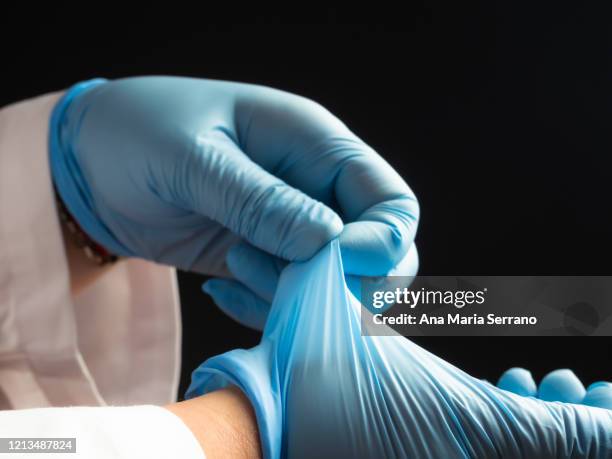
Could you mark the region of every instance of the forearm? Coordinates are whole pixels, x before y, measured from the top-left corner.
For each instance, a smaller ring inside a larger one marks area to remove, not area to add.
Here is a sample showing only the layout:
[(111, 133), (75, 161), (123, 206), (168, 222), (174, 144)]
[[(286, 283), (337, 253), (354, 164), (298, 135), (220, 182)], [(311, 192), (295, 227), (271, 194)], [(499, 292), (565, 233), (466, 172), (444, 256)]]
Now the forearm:
[(250, 402), (240, 390), (234, 387), (230, 387), (182, 402), (171, 404), (165, 407), (181, 419), (193, 433), (205, 452), (208, 459), (224, 458), (249, 459), (262, 457), (256, 418)]

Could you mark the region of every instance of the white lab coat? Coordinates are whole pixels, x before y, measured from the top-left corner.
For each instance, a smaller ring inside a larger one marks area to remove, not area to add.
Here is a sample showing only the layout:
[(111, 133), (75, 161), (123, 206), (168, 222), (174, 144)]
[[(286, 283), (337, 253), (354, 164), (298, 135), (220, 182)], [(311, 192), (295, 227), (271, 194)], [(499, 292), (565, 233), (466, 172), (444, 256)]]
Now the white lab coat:
[[(124, 260), (76, 297), (71, 297), (67, 264), (52, 190), (47, 149), (49, 114), (61, 94), (55, 93), (11, 105), (0, 110), (0, 411), (0, 433), (0, 437), (77, 437), (77, 453), (65, 457), (135, 457), (158, 458), (164, 457), (203, 458), (204, 454), (188, 428), (171, 412), (156, 406), (175, 401), (180, 364), (180, 320), (177, 286), (173, 269), (141, 260)], [(78, 406), (97, 408), (31, 408)], [(127, 408), (105, 407), (108, 405), (131, 406)]]

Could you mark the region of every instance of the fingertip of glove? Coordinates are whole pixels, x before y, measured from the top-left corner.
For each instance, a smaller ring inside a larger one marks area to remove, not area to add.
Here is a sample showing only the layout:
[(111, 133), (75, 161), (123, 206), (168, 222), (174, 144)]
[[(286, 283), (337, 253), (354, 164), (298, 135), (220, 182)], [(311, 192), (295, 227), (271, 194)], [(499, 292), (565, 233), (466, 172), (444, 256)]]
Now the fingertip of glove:
[(413, 235), (401, 231), (386, 223), (371, 221), (359, 221), (346, 224), (340, 238), (342, 254), (345, 269), (348, 273), (356, 275), (375, 276), (388, 275), (407, 255), (413, 243)]
[(588, 386), (587, 391), (598, 388), (599, 387), (605, 387), (609, 389), (610, 390), (612, 390), (612, 382), (604, 381), (598, 381), (593, 383)]
[(569, 369), (558, 369), (547, 374), (540, 383), (538, 391), (538, 398), (547, 401), (557, 401), (569, 403), (581, 403), (585, 395), (586, 391), (583, 385), (576, 375)]
[(324, 206), (324, 217), (319, 220), (315, 220), (312, 222), (313, 226), (312, 243), (316, 248), (311, 255), (312, 256), (322, 247), (341, 234), (344, 228), (343, 221), (335, 212)]
[(209, 281), (205, 281), (201, 286), (201, 290), (205, 293), (209, 295), (211, 295), (212, 289), (211, 289)]
[(205, 293), (211, 296), (213, 296), (218, 293), (218, 291), (219, 283), (223, 281), (216, 279), (210, 279), (206, 281), (201, 285), (201, 290)]
[(245, 255), (248, 248), (244, 243), (237, 243), (228, 250), (226, 254), (226, 263), (230, 271), (235, 275), (234, 269), (241, 264), (244, 260)]
[(604, 381), (600, 381), (592, 384), (588, 387), (587, 391), (582, 403), (585, 405), (612, 410), (612, 383)]
[(515, 367), (509, 369), (502, 374), (499, 379), (497, 384), (498, 388), (523, 396), (535, 396), (537, 392), (537, 387), (530, 371), (519, 367)]
[(301, 227), (294, 232), (288, 245), (286, 250), (287, 256), (283, 257), (291, 261), (304, 261), (309, 259), (319, 251), (324, 246), (332, 240), (340, 235), (343, 230), (344, 225), (341, 219), (335, 212), (324, 205), (319, 203), (316, 209), (310, 212), (308, 218)]

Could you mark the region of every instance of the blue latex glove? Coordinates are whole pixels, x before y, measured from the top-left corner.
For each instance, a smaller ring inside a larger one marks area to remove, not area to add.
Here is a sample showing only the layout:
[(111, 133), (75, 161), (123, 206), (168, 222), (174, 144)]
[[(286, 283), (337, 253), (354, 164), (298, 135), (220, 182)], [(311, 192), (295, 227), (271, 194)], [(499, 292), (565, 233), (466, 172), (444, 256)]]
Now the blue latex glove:
[[(227, 279), (217, 278), (208, 280), (202, 285), (202, 289), (211, 296), (216, 305), (226, 314), (245, 326), (263, 331), (282, 270), (287, 266), (287, 262), (245, 243), (240, 243), (227, 250), (226, 263), (233, 279)], [(415, 243), (413, 244), (404, 258), (386, 275), (393, 276), (407, 276), (407, 283), (418, 273), (418, 256)], [(359, 276), (346, 275), (346, 283), (355, 296), (359, 298), (361, 286)]]
[[(261, 343), (251, 350), (235, 350), (208, 360), (194, 372), (188, 396), (195, 396), (232, 384), (240, 387), (250, 400), (256, 413), (264, 456), (268, 458), (333, 458), (340, 457), (405, 458), (506, 457), (510, 458), (607, 457), (612, 456), (612, 411), (577, 404), (552, 402), (517, 395), (472, 377), (406, 339), (398, 336), (361, 336), (360, 306), (345, 284), (338, 242), (334, 241), (308, 262), (291, 264), (282, 273)], [(505, 379), (531, 393), (529, 378), (513, 369)], [(556, 386), (564, 394), (569, 386), (567, 375), (540, 385)]]
[(95, 80), (73, 86), (55, 108), (51, 122), (50, 149), (51, 168), (55, 185), (70, 212), (91, 237), (117, 255), (136, 256), (207, 274), (226, 274), (225, 257), (228, 248), (241, 240), (269, 255), (274, 263), (308, 259), (327, 242), (339, 234), (347, 272), (362, 275), (381, 275), (395, 268), (406, 258), (417, 228), (418, 206), (413, 194), (399, 175), (379, 156), (327, 110), (308, 99), (277, 90), (248, 84), (173, 77), (142, 77), (113, 81)]
[(529, 371), (521, 368), (511, 368), (502, 375), (497, 384), (499, 388), (524, 396), (536, 397), (545, 401), (581, 404), (612, 410), (612, 383), (603, 381), (595, 382), (585, 389), (581, 382), (570, 369), (561, 369), (551, 372), (542, 379), (538, 389)]

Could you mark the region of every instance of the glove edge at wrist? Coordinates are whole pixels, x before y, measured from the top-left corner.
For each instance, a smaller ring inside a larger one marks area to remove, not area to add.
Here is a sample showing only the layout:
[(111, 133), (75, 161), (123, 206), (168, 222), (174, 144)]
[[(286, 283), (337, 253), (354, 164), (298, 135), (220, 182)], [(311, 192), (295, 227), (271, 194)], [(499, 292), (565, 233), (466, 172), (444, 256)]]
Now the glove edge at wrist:
[(239, 388), (249, 400), (256, 415), (263, 457), (267, 459), (281, 458), (282, 444), (282, 411), (278, 385), (271, 379), (269, 350), (267, 344), (263, 343), (250, 350), (237, 349), (209, 359), (193, 372), (192, 382), (185, 395), (189, 399), (233, 385)]

